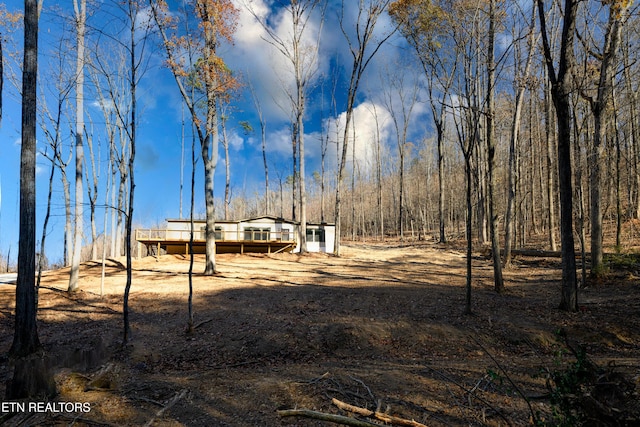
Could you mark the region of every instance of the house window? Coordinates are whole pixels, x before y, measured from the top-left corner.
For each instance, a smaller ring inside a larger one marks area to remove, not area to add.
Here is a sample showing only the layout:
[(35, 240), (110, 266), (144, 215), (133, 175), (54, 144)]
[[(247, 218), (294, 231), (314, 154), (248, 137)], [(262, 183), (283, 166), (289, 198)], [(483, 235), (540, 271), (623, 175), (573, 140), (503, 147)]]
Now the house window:
[(307, 229), (306, 232), (306, 238), (307, 242), (325, 242), (325, 233), (324, 229)]
[(223, 240), (223, 234), (222, 227), (218, 226), (216, 226), (215, 229), (215, 240)]
[(285, 241), (289, 241), (290, 239), (290, 233), (289, 229), (282, 229), (281, 234), (281, 240)]
[(264, 241), (269, 240), (270, 230), (269, 228), (262, 228), (248, 227), (244, 229), (244, 240), (253, 241)]

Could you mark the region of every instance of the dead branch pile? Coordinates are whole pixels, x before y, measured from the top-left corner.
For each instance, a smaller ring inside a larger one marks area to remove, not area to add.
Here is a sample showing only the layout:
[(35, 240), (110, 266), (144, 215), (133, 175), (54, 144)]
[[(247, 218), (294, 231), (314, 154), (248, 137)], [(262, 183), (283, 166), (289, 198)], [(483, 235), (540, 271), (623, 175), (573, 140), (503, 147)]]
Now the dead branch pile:
[[(361, 402), (356, 404), (346, 402), (335, 397), (331, 397), (331, 403), (340, 410), (342, 414), (336, 414), (305, 409), (294, 409), (280, 410), (276, 413), (281, 417), (297, 416), (335, 423), (348, 426), (367, 427), (385, 425), (409, 427), (426, 427), (426, 425), (413, 419), (404, 418), (398, 415), (392, 415), (391, 405), (386, 405), (383, 411), (383, 399), (377, 399), (371, 389), (360, 379), (349, 376), (350, 386), (346, 386), (339, 380), (332, 377), (328, 372), (320, 377), (307, 381), (302, 384), (316, 385), (321, 382), (326, 382), (327, 386), (325, 394), (340, 395), (344, 399), (348, 399), (354, 402)], [(370, 410), (369, 407), (376, 407)]]

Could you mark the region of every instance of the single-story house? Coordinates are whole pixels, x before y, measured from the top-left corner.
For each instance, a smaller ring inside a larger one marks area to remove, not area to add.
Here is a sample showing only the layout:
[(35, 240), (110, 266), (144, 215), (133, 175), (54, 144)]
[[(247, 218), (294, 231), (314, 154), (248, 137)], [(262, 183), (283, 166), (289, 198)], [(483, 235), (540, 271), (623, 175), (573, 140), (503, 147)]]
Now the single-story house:
[[(271, 216), (258, 217), (239, 220), (227, 220), (215, 221), (216, 253), (234, 253), (257, 252), (265, 253), (290, 252), (300, 252), (300, 242), (298, 236), (300, 226), (299, 222)], [(190, 237), (191, 223), (189, 219), (167, 219), (166, 229), (136, 229), (136, 239), (139, 245), (145, 245), (148, 253), (187, 254)], [(307, 248), (308, 252), (332, 252), (335, 238), (335, 225), (326, 223), (307, 223), (306, 232)], [(194, 220), (193, 253), (205, 253), (205, 236), (206, 222), (202, 219)]]

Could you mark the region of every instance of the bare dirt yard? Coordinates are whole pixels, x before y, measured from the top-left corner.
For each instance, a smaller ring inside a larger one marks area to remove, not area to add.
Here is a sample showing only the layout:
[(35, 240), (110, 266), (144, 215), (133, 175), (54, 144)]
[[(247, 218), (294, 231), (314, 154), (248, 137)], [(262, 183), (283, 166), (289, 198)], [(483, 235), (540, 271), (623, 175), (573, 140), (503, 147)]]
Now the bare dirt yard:
[[(507, 291), (501, 295), (493, 292), (491, 260), (477, 254), (473, 261), (473, 315), (464, 315), (465, 255), (457, 248), (425, 243), (418, 245), (353, 244), (344, 248), (344, 256), (279, 254), (218, 255), (216, 277), (193, 276), (194, 333), (186, 334), (189, 258), (178, 256), (149, 257), (135, 261), (130, 299), (132, 341), (122, 347), (122, 304), (126, 273), (121, 261), (107, 260), (103, 287), (100, 261), (82, 264), (80, 292), (67, 294), (68, 269), (45, 273), (39, 299), (39, 334), (54, 371), (59, 395), (55, 402), (85, 403), (84, 410), (0, 413), (3, 425), (146, 426), (328, 426), (334, 423), (304, 416), (288, 416), (282, 411), (295, 409), (307, 415), (330, 414), (367, 425), (449, 426), (470, 425), (529, 425), (535, 421), (551, 425), (578, 423), (570, 418), (580, 412), (586, 425), (638, 425), (638, 389), (640, 385), (640, 265), (632, 263), (609, 274), (609, 279), (580, 290), (580, 311), (572, 315), (558, 310), (560, 291), (560, 260), (556, 258), (517, 258), (513, 267), (505, 272)], [(0, 284), (0, 374), (5, 382), (10, 376), (9, 350), (13, 332), (15, 286)], [(203, 256), (196, 256), (194, 271), (203, 271)], [(576, 409), (576, 413), (562, 413), (562, 407)], [(575, 358), (582, 348), (587, 358)], [(337, 407), (345, 403), (359, 408)]]

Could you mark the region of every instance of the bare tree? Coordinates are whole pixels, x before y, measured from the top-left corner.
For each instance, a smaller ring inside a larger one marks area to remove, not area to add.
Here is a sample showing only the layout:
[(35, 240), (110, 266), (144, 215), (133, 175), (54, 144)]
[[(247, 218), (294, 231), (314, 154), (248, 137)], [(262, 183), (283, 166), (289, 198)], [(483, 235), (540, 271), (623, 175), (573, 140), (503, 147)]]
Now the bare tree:
[(438, 158), (438, 177), (439, 181), (438, 196), (439, 237), (441, 243), (446, 242), (445, 189), (444, 162), (444, 142), (447, 129), (446, 113), (447, 109), (445, 102), (448, 96), (456, 74), (458, 54), (452, 47), (450, 41), (455, 27), (451, 20), (452, 15), (446, 4), (427, 0), (397, 0), (390, 5), (390, 14), (399, 26), (401, 32), (414, 49), (427, 79), (427, 87), (429, 94), (429, 101), (436, 130)]
[(378, 20), (386, 10), (391, 0), (359, 0), (356, 19), (354, 24), (355, 28), (350, 27), (351, 22), (346, 19), (345, 1), (343, 0), (340, 18), (340, 27), (349, 47), (352, 58), (352, 63), (347, 93), (341, 153), (338, 157), (338, 169), (336, 185), (335, 214), (335, 231), (334, 254), (340, 256), (341, 226), (341, 187), (344, 176), (344, 172), (347, 159), (349, 136), (356, 97), (363, 74), (373, 58), (383, 45), (395, 33), (396, 28), (381, 32), (377, 38), (374, 33)]
[[(237, 9), (230, 0), (217, 1), (207, 0), (197, 0), (194, 5), (193, 14), (199, 22), (200, 33), (192, 29), (190, 33), (181, 37), (170, 38), (168, 34), (170, 18), (166, 12), (167, 6), (165, 1), (152, 2), (152, 11), (154, 19), (159, 29), (168, 59), (167, 63), (172, 72), (183, 99), (191, 115), (200, 144), (205, 176), (205, 199), (206, 219), (205, 242), (206, 259), (204, 274), (209, 275), (215, 274), (215, 221), (214, 176), (218, 158), (218, 147), (219, 137), (218, 133), (219, 117), (218, 111), (220, 99), (226, 96), (238, 83), (218, 53), (220, 45), (223, 41), (231, 42), (237, 19)], [(201, 59), (192, 64), (184, 64), (180, 58), (181, 48), (186, 45), (198, 49)], [(204, 118), (198, 110), (198, 101), (192, 97), (187, 89), (187, 77), (191, 77), (190, 82), (200, 88), (203, 96)]]
[(495, 83), (496, 75), (495, 42), (497, 19), (496, 0), (489, 0), (489, 8), (488, 15), (489, 25), (488, 32), (487, 71), (486, 114), (486, 140), (488, 175), (487, 177), (488, 197), (489, 223), (492, 250), (494, 277), (494, 285), (496, 292), (502, 292), (504, 288), (498, 231), (498, 215), (496, 207), (496, 179), (495, 175), (496, 163), (495, 113)]
[(75, 108), (76, 116), (75, 139), (75, 195), (74, 238), (68, 292), (78, 291), (79, 268), (81, 257), (83, 226), (83, 194), (84, 136), (84, 82), (86, 15), (86, 0), (73, 0), (77, 42), (77, 48), (75, 82)]
[[(318, 27), (314, 28), (311, 19), (315, 10), (326, 4), (320, 0), (292, 0), (283, 7), (284, 12), (291, 20), (291, 29), (287, 37), (283, 37), (268, 24), (265, 18), (258, 16), (249, 5), (248, 8), (269, 36), (265, 39), (291, 64), (294, 83), (294, 88), (290, 88), (284, 83), (284, 90), (293, 111), (292, 138), (294, 168), (293, 179), (299, 181), (300, 199), (300, 216), (299, 239), (301, 252), (306, 252), (307, 199), (304, 122), (308, 92), (317, 70), (317, 64), (321, 30), (324, 17), (324, 8), (322, 8)], [(299, 177), (295, 168), (296, 156), (299, 156)], [(316, 34), (309, 34), (312, 30)]]
[(231, 189), (230, 180), (231, 174), (229, 152), (229, 141), (227, 135), (226, 123), (229, 118), (229, 106), (227, 102), (221, 102), (220, 109), (220, 120), (222, 136), (221, 141), (224, 150), (225, 160), (225, 181), (224, 204), (224, 219), (229, 221), (229, 208), (231, 201)]
[(406, 81), (407, 76), (387, 70), (387, 75), (382, 77), (381, 80), (389, 82), (389, 89), (383, 90), (385, 107), (390, 114), (395, 129), (399, 163), (398, 169), (399, 177), (399, 186), (398, 221), (399, 233), (401, 240), (404, 236), (405, 206), (405, 165), (409, 143), (408, 138), (408, 131), (413, 111), (415, 106), (418, 101), (419, 83), (418, 78), (415, 74), (408, 76), (410, 81)]
[[(95, 153), (93, 143), (93, 131), (89, 132), (87, 127), (85, 127), (86, 132), (85, 137), (89, 151), (89, 158), (91, 166), (91, 181), (90, 183), (89, 168), (85, 165), (84, 169), (88, 172), (85, 174), (86, 180), (87, 196), (89, 201), (91, 236), (91, 260), (97, 260), (97, 228), (95, 219), (96, 211), (96, 206), (98, 194), (99, 180), (99, 171), (96, 166)], [(88, 127), (93, 130), (93, 125)]]
[[(73, 81), (70, 81), (65, 74), (63, 49), (60, 48), (58, 67), (56, 72), (52, 72), (52, 76), (55, 80), (55, 91), (57, 96), (56, 103), (56, 108), (53, 115), (47, 106), (45, 94), (41, 95), (40, 109), (40, 126), (44, 134), (45, 138), (51, 149), (51, 154), (45, 149), (43, 156), (51, 162), (51, 166), (47, 199), (47, 204), (40, 243), (40, 253), (38, 269), (38, 274), (36, 282), (36, 290), (40, 287), (42, 270), (44, 269), (45, 249), (48, 225), (51, 213), (51, 204), (55, 171), (57, 167), (63, 169), (65, 165), (60, 162), (61, 158), (62, 143), (61, 138), (61, 128), (64, 105), (67, 102), (69, 93), (73, 88)], [(65, 208), (68, 210), (70, 206), (66, 197), (65, 200)], [(60, 47), (62, 46), (63, 41), (61, 40)], [(64, 176), (62, 180), (67, 180)], [(68, 191), (68, 181), (66, 181), (67, 185)]]
[(249, 83), (248, 85), (257, 114), (260, 125), (261, 144), (263, 163), (265, 178), (265, 200), (264, 213), (268, 215), (271, 213), (269, 190), (269, 177), (266, 150), (266, 145), (267, 141), (266, 134), (266, 122), (259, 99), (252, 85)]
[(590, 184), (591, 252), (591, 274), (595, 276), (601, 275), (604, 269), (603, 254), (603, 216), (601, 202), (602, 175), (601, 166), (602, 154), (604, 150), (607, 130), (606, 121), (609, 115), (611, 99), (613, 92), (613, 79), (617, 64), (617, 55), (621, 40), (622, 29), (627, 19), (631, 1), (610, 1), (609, 6), (609, 15), (604, 34), (603, 46), (595, 56), (600, 63), (595, 97), (587, 93), (582, 92), (590, 105), (594, 120), (594, 140), (589, 152)]
[(575, 253), (573, 230), (572, 171), (571, 160), (571, 110), (570, 97), (573, 89), (572, 70), (575, 65), (574, 46), (578, 2), (573, 0), (565, 0), (563, 12), (563, 24), (559, 57), (554, 60), (553, 54), (547, 29), (546, 10), (543, 0), (537, 0), (539, 21), (544, 54), (548, 77), (551, 83), (551, 93), (556, 113), (556, 122), (558, 133), (558, 167), (560, 192), (562, 273), (562, 287), (560, 309), (574, 312), (578, 310), (578, 298)]
[(525, 97), (525, 93), (529, 80), (531, 66), (535, 50), (535, 38), (536, 6), (533, 2), (531, 9), (531, 16), (529, 21), (527, 37), (526, 37), (528, 51), (525, 62), (524, 68), (520, 70), (520, 59), (521, 51), (517, 42), (514, 48), (514, 63), (516, 68), (515, 75), (516, 95), (511, 130), (509, 150), (508, 187), (508, 196), (506, 213), (505, 218), (505, 239), (504, 262), (505, 266), (509, 266), (511, 262), (511, 251), (513, 240), (514, 224), (515, 220), (516, 178), (517, 173), (516, 158), (516, 152), (520, 136), (521, 118)]

